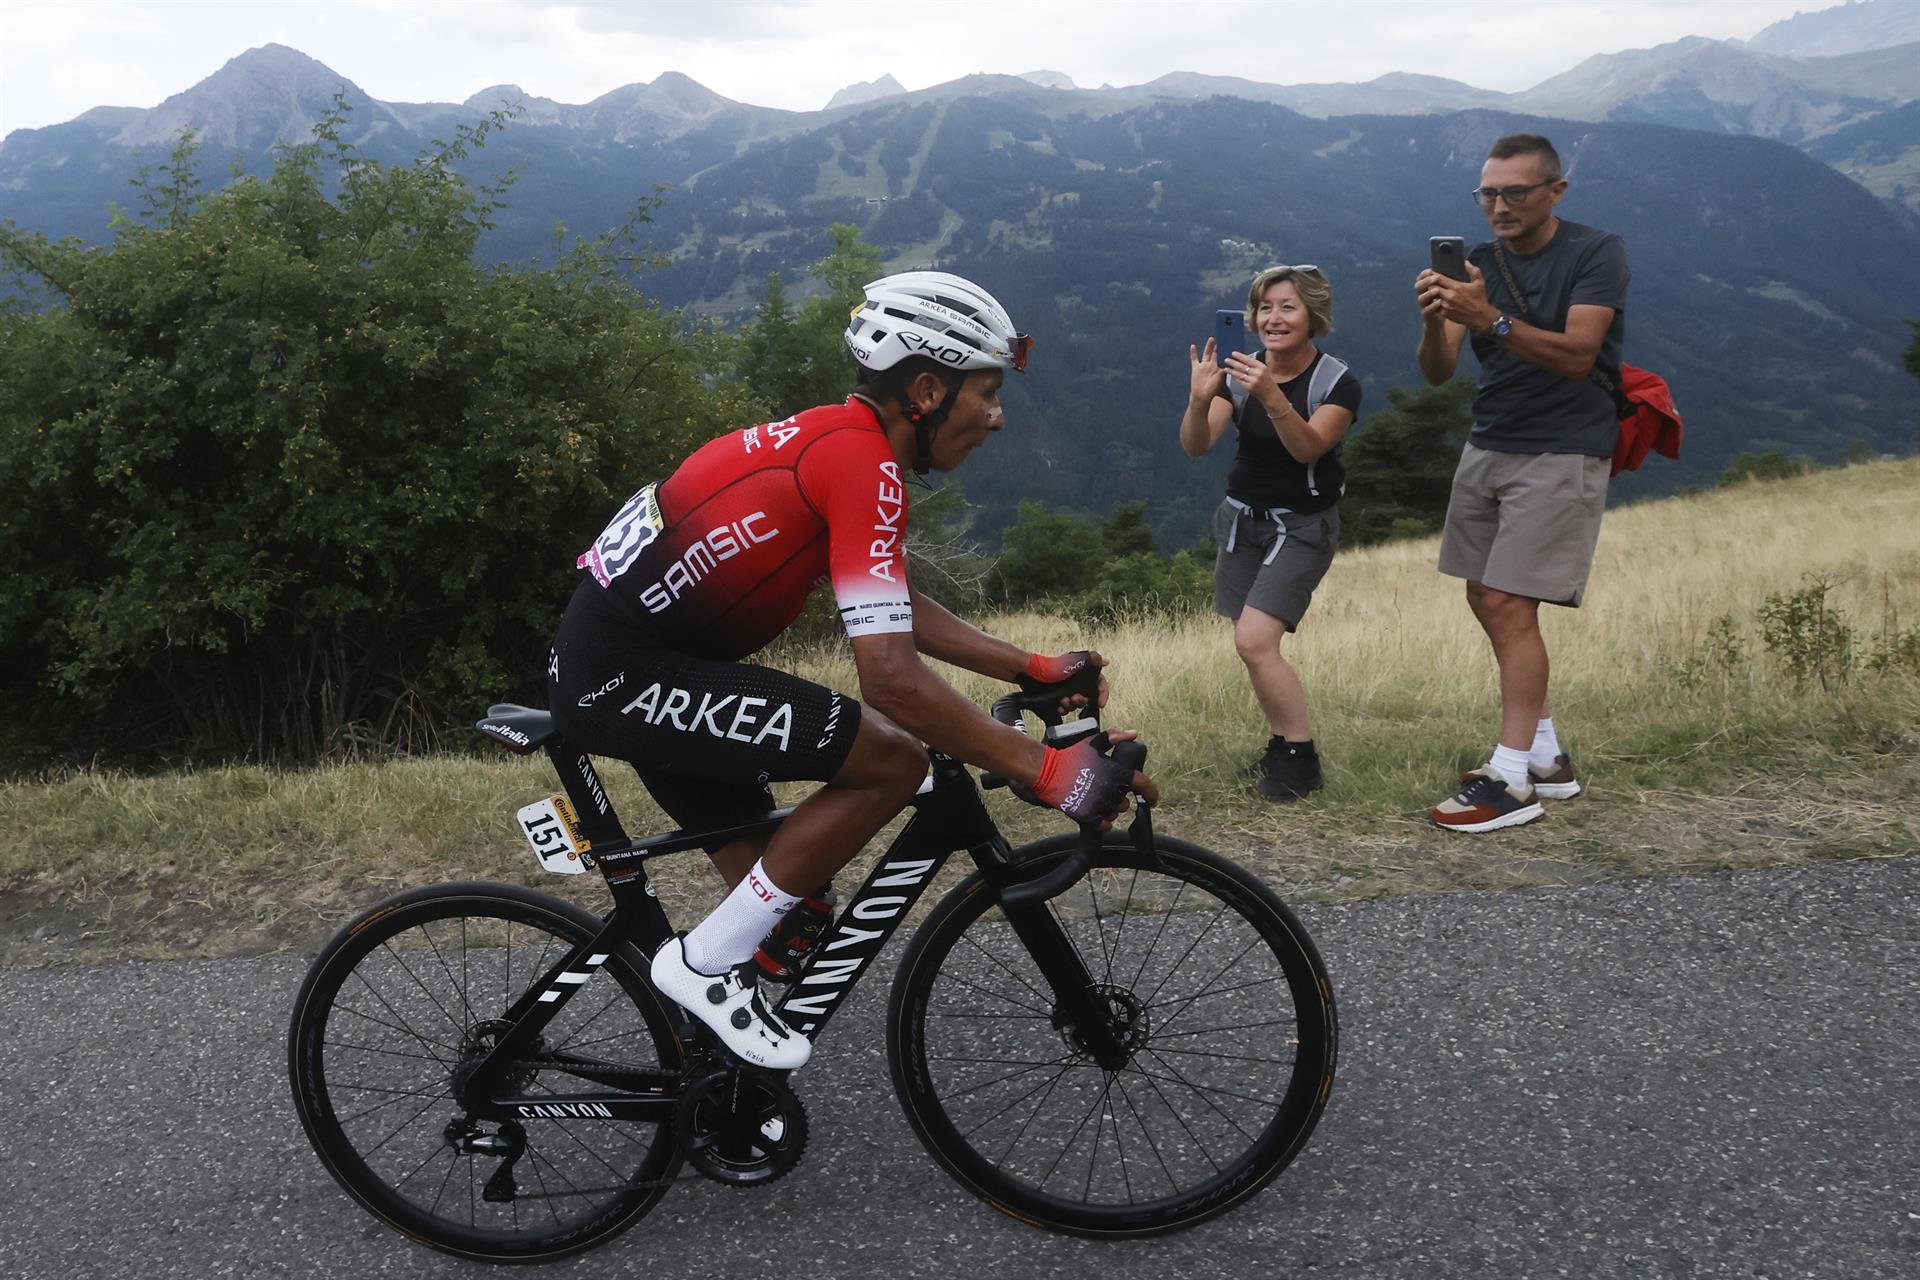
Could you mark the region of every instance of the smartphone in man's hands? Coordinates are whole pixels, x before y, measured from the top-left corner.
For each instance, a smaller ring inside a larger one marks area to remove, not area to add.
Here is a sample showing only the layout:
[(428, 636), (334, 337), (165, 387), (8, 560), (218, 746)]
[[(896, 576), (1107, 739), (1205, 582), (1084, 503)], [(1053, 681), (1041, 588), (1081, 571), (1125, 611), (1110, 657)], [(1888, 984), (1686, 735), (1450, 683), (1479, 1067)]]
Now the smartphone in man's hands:
[(1430, 238), (1430, 263), (1432, 270), (1441, 275), (1460, 282), (1467, 282), (1470, 278), (1466, 263), (1466, 247), (1464, 238), (1457, 236), (1436, 236)]
[(1242, 310), (1216, 310), (1214, 334), (1217, 366), (1226, 367), (1230, 353), (1244, 350), (1245, 318)]

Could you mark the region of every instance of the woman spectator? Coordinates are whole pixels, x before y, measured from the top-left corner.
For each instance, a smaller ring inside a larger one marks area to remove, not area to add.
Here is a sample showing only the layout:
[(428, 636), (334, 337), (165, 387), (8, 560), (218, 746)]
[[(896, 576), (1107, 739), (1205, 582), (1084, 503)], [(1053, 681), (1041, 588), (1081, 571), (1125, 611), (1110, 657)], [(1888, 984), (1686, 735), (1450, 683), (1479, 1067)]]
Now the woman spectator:
[(1234, 623), (1234, 641), (1272, 736), (1252, 770), (1261, 796), (1280, 804), (1298, 799), (1323, 785), (1322, 769), (1313, 741), (1302, 680), (1280, 651), (1284, 637), (1298, 627), (1339, 543), (1338, 503), (1345, 485), (1340, 441), (1356, 419), (1363, 389), (1344, 363), (1317, 348), (1314, 341), (1332, 331), (1332, 289), (1317, 265), (1268, 267), (1252, 280), (1246, 308), (1247, 325), (1260, 342), (1260, 355), (1229, 351), (1220, 362), (1212, 338), (1202, 351), (1190, 347), (1190, 399), (1178, 429), (1182, 446), (1193, 458), (1206, 454), (1232, 424), (1238, 435), (1237, 454), (1212, 528), (1217, 539), (1215, 609)]

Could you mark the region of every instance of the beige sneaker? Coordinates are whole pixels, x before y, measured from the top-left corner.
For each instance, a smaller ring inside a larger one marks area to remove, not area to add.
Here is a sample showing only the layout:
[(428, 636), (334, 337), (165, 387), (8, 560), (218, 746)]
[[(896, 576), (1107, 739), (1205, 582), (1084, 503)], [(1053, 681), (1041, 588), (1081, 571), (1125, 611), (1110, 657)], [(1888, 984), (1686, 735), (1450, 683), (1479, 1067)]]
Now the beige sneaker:
[(1519, 790), (1508, 785), (1500, 775), (1488, 767), (1466, 774), (1468, 781), (1459, 792), (1429, 810), (1431, 821), (1445, 829), (1466, 833), (1485, 832), (1524, 824), (1545, 816), (1533, 785)]
[(1537, 794), (1544, 799), (1569, 799), (1581, 794), (1583, 789), (1574, 772), (1568, 754), (1562, 753), (1556, 756), (1553, 770), (1543, 772), (1538, 766), (1529, 765), (1529, 778)]
[[(1529, 764), (1529, 778), (1539, 799), (1570, 799), (1582, 793), (1583, 787), (1577, 778), (1566, 753), (1562, 753), (1556, 757), (1554, 770), (1544, 772), (1537, 766)], [(1469, 783), (1478, 775), (1476, 771), (1460, 773), (1461, 783)]]

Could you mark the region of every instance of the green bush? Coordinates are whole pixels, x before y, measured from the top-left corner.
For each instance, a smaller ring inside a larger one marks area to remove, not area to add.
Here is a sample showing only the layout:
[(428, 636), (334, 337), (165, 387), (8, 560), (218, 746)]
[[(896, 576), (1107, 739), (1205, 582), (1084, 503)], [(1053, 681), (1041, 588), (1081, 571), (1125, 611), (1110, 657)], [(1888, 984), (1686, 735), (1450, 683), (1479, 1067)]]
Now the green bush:
[(1790, 457), (1778, 450), (1763, 453), (1745, 452), (1735, 455), (1724, 467), (1720, 481), (1722, 485), (1731, 485), (1750, 480), (1764, 480), (1785, 479), (1807, 474), (1818, 468), (1811, 459)]
[(1440, 530), (1449, 501), (1453, 476), (1472, 423), (1470, 408), (1476, 387), (1472, 378), (1460, 377), (1438, 387), (1411, 390), (1395, 388), (1388, 393), (1392, 406), (1366, 419), (1362, 427), (1350, 437), (1343, 451), (1348, 471), (1347, 492), (1341, 509), (1342, 545), (1354, 548), (1390, 539), (1428, 536)]
[(1016, 604), (1076, 596), (1092, 587), (1106, 559), (1099, 528), (1082, 516), (1048, 511), (1040, 502), (1022, 501), (1017, 521), (1003, 532), (1003, 550), (996, 566), (1000, 600)]
[(1770, 593), (1757, 612), (1764, 644), (1798, 684), (1815, 677), (1825, 689), (1833, 681), (1845, 680), (1855, 663), (1855, 633), (1842, 611), (1826, 602), (1836, 582), (1820, 577), (1799, 590), (1784, 594)]
[(706, 354), (630, 288), (620, 235), (565, 248), (551, 270), (476, 265), (473, 248), (505, 188), (473, 190), (452, 167), (500, 121), (497, 116), (411, 166), (366, 163), (338, 138), (345, 108), (335, 108), (306, 144), (283, 149), (265, 178), (243, 177), (212, 198), (197, 198), (193, 143), (184, 137), (105, 249), (0, 228), (0, 258), (57, 295), (53, 309), (0, 314), (0, 480), (11, 498), (0, 536), (11, 582), (0, 607), (0, 685), (23, 718), (16, 756), (305, 758), (424, 744), (509, 693), (540, 697), (545, 643), (574, 580), (573, 559), (624, 497), (744, 413), (739, 389), (702, 382)]

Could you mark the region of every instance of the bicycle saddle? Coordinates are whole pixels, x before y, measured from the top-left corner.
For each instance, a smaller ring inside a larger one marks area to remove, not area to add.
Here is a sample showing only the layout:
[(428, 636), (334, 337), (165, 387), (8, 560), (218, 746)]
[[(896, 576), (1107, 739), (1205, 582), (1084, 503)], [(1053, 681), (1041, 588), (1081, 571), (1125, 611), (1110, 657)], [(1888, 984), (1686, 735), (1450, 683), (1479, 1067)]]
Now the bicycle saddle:
[(511, 704), (495, 704), (489, 708), (487, 717), (474, 725), (477, 730), (490, 736), (516, 754), (529, 754), (558, 736), (550, 711)]

